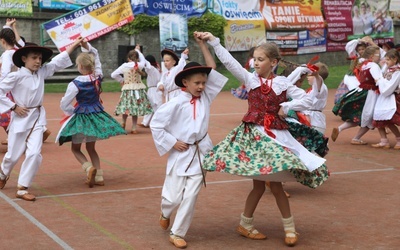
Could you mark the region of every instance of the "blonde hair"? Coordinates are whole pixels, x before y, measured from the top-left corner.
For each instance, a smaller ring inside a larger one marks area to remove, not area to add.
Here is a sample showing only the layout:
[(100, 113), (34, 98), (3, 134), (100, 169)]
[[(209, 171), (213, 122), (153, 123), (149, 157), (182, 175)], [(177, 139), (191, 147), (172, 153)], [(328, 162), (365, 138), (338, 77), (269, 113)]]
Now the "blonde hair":
[(269, 42), (256, 46), (255, 50), (261, 49), (267, 57), (272, 60), (275, 59), (277, 59), (279, 63), (279, 61), (281, 58), (279, 51), (279, 50), (278, 46), (275, 43)]
[(79, 54), (76, 59), (76, 64), (79, 65), (85, 70), (91, 73), (95, 71), (95, 58), (93, 54), (85, 52), (83, 52)]
[(367, 47), (366, 48), (362, 56), (362, 58), (368, 59), (374, 54), (381, 49), (377, 46), (369, 46)]

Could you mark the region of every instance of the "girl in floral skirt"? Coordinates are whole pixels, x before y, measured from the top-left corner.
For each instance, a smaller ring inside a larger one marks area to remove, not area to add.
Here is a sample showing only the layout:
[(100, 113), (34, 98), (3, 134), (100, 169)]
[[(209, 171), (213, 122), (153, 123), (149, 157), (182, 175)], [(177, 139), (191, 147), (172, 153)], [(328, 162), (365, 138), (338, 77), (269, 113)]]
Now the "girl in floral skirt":
[[(206, 155), (203, 165), (204, 170), (223, 172), (253, 179), (253, 189), (249, 194), (247, 198), (244, 211), (241, 215), (240, 224), (237, 228), (237, 232), (245, 237), (253, 239), (266, 239), (265, 235), (257, 231), (253, 225), (253, 214), (265, 190), (265, 181), (271, 181), (271, 190), (281, 213), (285, 234), (285, 244), (292, 246), (296, 244), (298, 238), (288, 200), (282, 187), (282, 181), (297, 181), (307, 186), (315, 188), (322, 184), (328, 177), (328, 171), (324, 163), (325, 159), (311, 153), (292, 137), (287, 129), (289, 125), (284, 121), (289, 108), (296, 111), (310, 108), (312, 101), (306, 97), (305, 91), (295, 86), (291, 83), (304, 72), (308, 71), (307, 67), (299, 67), (288, 77), (274, 76), (273, 69), (280, 59), (278, 47), (272, 43), (267, 43), (257, 46), (253, 54), (255, 72), (251, 73), (244, 69), (240, 64), (220, 43), (212, 34), (205, 32), (202, 37), (213, 47), (218, 58), (225, 66), (240, 82), (244, 83), (249, 93), (248, 97), (249, 109), (242, 120), (242, 124), (231, 131), (224, 140), (219, 143)], [(293, 99), (287, 103), (288, 98)]]
[(400, 126), (400, 53), (395, 49), (391, 49), (385, 54), (386, 69), (384, 76), (385, 79), (379, 81), (379, 89), (380, 95), (378, 96), (374, 111), (373, 122), (373, 126), (377, 128), (381, 138), (379, 143), (370, 145), (376, 148), (390, 149), (390, 145), (385, 128), (388, 128), (392, 131), (396, 138), (396, 143), (394, 147), (395, 150), (400, 150), (400, 133), (397, 126)]
[(127, 119), (128, 115), (132, 116), (132, 125), (131, 134), (137, 134), (137, 130), (136, 128), (138, 116), (144, 116), (153, 112), (150, 101), (148, 99), (146, 91), (146, 85), (142, 81), (141, 77), (146, 74), (142, 71), (145, 65), (145, 59), (143, 55), (137, 51), (141, 48), (138, 44), (135, 49), (128, 52), (127, 58), (128, 62), (124, 63), (111, 74), (111, 77), (120, 82), (122, 87), (122, 91), (119, 102), (115, 110), (117, 116), (122, 114), (122, 121), (121, 126), (125, 129)]
[[(104, 186), (103, 172), (100, 167), (100, 160), (98, 154), (95, 149), (95, 144), (97, 140), (106, 139), (110, 137), (125, 134), (125, 131), (115, 119), (105, 112), (100, 100), (101, 88), (101, 83), (103, 75), (97, 50), (84, 40), (81, 43), (83, 53), (79, 54), (76, 59), (76, 63), (79, 71), (82, 75), (77, 77), (68, 85), (65, 95), (61, 100), (61, 108), (65, 114), (70, 116), (63, 124), (57, 136), (56, 142), (61, 145), (66, 142), (71, 141), (71, 149), (76, 159), (78, 160), (87, 176), (86, 182), (91, 189), (95, 185)], [(89, 155), (91, 161), (90, 162), (81, 150), (82, 143), (86, 143), (86, 149)], [(75, 98), (77, 102), (74, 107), (71, 103)]]
[(340, 116), (344, 123), (337, 127), (333, 128), (331, 135), (332, 140), (335, 141), (341, 131), (354, 127), (360, 126), (358, 131), (351, 141), (351, 144), (356, 145), (365, 145), (368, 143), (361, 140), (361, 137), (373, 128), (372, 122), (375, 104), (378, 96), (377, 89), (378, 91), (377, 81), (383, 78), (381, 70), (378, 64), (380, 60), (381, 56), (379, 47), (370, 45), (366, 48), (363, 54), (363, 60), (361, 60), (357, 67), (356, 76), (360, 83), (360, 86), (354, 89), (342, 97), (340, 99), (333, 107), (332, 111), (335, 115)]

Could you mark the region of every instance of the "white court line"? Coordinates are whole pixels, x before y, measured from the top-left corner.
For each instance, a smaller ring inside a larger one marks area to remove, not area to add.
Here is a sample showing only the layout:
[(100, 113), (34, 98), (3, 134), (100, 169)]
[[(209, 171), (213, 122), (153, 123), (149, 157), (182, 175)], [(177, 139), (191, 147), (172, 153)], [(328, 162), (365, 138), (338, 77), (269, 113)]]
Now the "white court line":
[(50, 230), (42, 224), (36, 219), (31, 215), (12, 200), (6, 196), (6, 195), (1, 192), (0, 193), (0, 197), (4, 199), (6, 202), (12, 206), (19, 212), (36, 226), (40, 229), (55, 242), (59, 245), (64, 249), (72, 250), (73, 248), (70, 246), (56, 235)]
[[(67, 243), (62, 240), (55, 234), (42, 224), (26, 211), (14, 202), (17, 201), (21, 201), (21, 199), (15, 199), (15, 201), (9, 198), (0, 191), (0, 197), (2, 198), (30, 221), (39, 228), (54, 241), (58, 244), (64, 249), (74, 249), (67, 244)], [(52, 195), (36, 197), (39, 199), (59, 197), (70, 197), (74, 196), (100, 194), (108, 193), (125, 192), (143, 190), (157, 189), (161, 189), (163, 186), (152, 186), (154, 187), (131, 188), (127, 189), (115, 190), (110, 190), (90, 192), (85, 192), (72, 194)], [(334, 172), (330, 174), (333, 175), (352, 174), (357, 173), (368, 173), (382, 171), (392, 171), (396, 168), (386, 168), (384, 169), (357, 170), (352, 171)], [(238, 180), (233, 180), (221, 181), (207, 182), (208, 185), (216, 184), (235, 183), (240, 182), (251, 181), (251, 179), (242, 179)]]
[[(133, 188), (123, 189), (112, 190), (96, 191), (89, 192), (73, 193), (67, 194), (53, 195), (49, 195), (37, 197), (37, 199), (51, 198), (60, 197), (68, 197), (84, 195), (97, 194), (112, 193), (121, 192), (138, 191), (143, 190), (160, 189), (163, 187), (161, 186), (152, 186), (148, 187)], [(332, 172), (329, 174), (334, 175), (352, 174), (357, 173), (368, 173), (384, 171), (390, 171), (397, 170), (394, 168), (385, 168), (383, 169), (376, 169), (358, 170), (348, 171), (336, 172)], [(218, 184), (233, 183), (249, 181), (253, 180), (250, 178), (243, 177), (243, 179), (235, 180), (217, 181), (211, 182), (207, 182), (207, 186), (208, 185)], [(21, 199), (17, 199), (17, 198), (13, 200), (16, 201), (21, 201)]]

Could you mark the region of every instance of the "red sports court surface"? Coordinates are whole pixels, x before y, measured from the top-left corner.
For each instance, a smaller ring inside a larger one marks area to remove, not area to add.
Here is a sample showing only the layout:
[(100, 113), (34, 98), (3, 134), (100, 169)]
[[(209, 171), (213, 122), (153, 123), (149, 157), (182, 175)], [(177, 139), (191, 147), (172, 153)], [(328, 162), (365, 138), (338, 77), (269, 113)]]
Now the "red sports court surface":
[[(97, 149), (102, 161), (106, 185), (89, 189), (84, 183), (85, 175), (70, 151), (69, 145), (58, 146), (53, 142), (60, 125), (61, 111), (58, 104), (63, 94), (46, 94), (44, 105), (47, 111), (48, 127), (53, 133), (43, 147), (43, 163), (30, 190), (38, 197), (34, 203), (15, 198), (16, 184), (20, 163), (14, 170), (5, 188), (0, 191), (0, 249), (176, 249), (168, 240), (168, 232), (159, 228), (160, 197), (165, 171), (166, 157), (159, 157), (155, 149), (149, 129), (139, 128), (139, 134), (116, 137), (97, 143)], [(375, 149), (369, 145), (361, 146), (350, 145), (350, 140), (358, 129), (354, 128), (341, 133), (337, 141), (329, 143), (330, 151), (326, 158), (332, 175), (324, 185), (314, 190), (297, 183), (286, 183), (284, 187), (291, 195), (290, 201), (299, 237), (296, 249), (397, 249), (400, 242), (400, 206), (399, 171), (400, 151)], [(268, 236), (266, 241), (254, 241), (242, 237), (235, 232), (246, 197), (252, 186), (250, 180), (219, 173), (208, 173), (207, 178), (207, 187), (202, 189), (199, 196), (194, 219), (186, 238), (189, 249), (286, 249), (283, 240), (284, 234), (279, 212), (272, 194), (267, 191), (259, 204), (254, 216), (256, 228)], [(209, 132), (215, 144), (220, 141), (233, 127), (238, 126), (248, 104), (233, 97), (229, 92), (222, 92), (212, 106)], [(327, 134), (330, 135), (331, 129), (342, 122), (332, 114), (334, 90), (331, 90), (326, 111), (328, 125)], [(104, 93), (102, 97), (107, 111), (112, 114), (120, 93)], [(378, 131), (371, 131), (362, 138), (370, 144), (379, 141)], [(394, 143), (394, 134), (388, 134), (392, 147)], [(1, 130), (0, 139), (6, 135)]]

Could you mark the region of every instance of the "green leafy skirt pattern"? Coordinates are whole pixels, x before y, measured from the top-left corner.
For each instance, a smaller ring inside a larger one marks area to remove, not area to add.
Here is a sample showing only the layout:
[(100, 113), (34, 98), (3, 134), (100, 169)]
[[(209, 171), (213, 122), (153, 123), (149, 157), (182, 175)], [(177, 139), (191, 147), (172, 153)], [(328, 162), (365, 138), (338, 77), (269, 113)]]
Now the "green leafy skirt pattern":
[(289, 171), (295, 177), (298, 182), (311, 188), (315, 188), (321, 185), (324, 181), (328, 179), (329, 172), (325, 164), (322, 165), (317, 169), (311, 172), (307, 168), (298, 157), (292, 151), (276, 142), (263, 134), (252, 124), (242, 123), (232, 131), (206, 155), (203, 164), (203, 170), (221, 172), (244, 177), (257, 177), (263, 175), (268, 175), (275, 174), (282, 171)]

